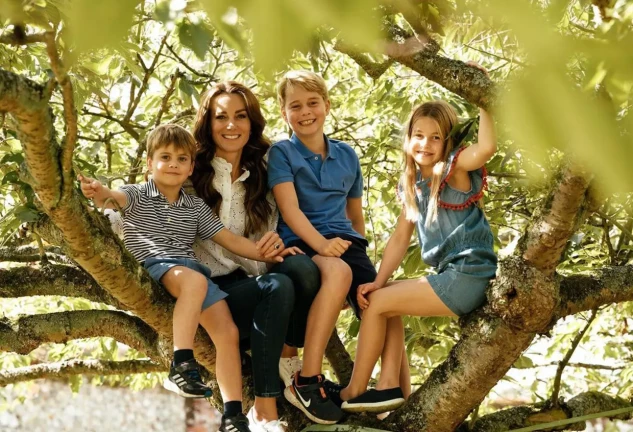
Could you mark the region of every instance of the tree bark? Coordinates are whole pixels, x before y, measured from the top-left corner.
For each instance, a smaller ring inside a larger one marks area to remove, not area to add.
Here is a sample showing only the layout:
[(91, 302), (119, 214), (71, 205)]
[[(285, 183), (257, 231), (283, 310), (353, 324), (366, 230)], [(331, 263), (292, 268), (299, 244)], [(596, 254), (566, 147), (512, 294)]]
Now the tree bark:
[(17, 368), (9, 369), (4, 369), (0, 371), (0, 387), (19, 382), (37, 379), (57, 379), (64, 378), (75, 375), (116, 375), (120, 374), (124, 375), (141, 373), (160, 372), (164, 372), (168, 370), (164, 365), (145, 360), (108, 361), (98, 360), (70, 360), (64, 362), (40, 364)]

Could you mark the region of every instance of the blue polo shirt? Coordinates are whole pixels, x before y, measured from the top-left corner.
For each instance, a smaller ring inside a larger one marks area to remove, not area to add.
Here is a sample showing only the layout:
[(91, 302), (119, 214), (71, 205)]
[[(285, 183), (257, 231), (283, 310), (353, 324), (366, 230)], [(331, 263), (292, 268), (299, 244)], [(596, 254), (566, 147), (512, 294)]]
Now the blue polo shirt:
[[(300, 209), (318, 232), (322, 235), (331, 234), (345, 234), (361, 238), (365, 238), (353, 229), (351, 222), (346, 215), (347, 198), (358, 198), (362, 196), (363, 188), (363, 179), (359, 160), (354, 150), (344, 142), (325, 137), (327, 148), (327, 155), (325, 159), (311, 151), (294, 135), (290, 139), (278, 142), (270, 148), (268, 160), (268, 185), (271, 189), (276, 185), (287, 182), (294, 183)], [(286, 244), (299, 238), (288, 226), (280, 215), (278, 230), (279, 235)]]

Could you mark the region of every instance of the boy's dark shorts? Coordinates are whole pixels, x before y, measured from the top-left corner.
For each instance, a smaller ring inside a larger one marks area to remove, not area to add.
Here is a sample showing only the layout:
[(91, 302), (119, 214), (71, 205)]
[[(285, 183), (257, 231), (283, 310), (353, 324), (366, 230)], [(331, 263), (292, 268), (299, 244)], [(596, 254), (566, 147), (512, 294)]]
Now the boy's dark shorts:
[[(375, 281), (377, 273), (367, 254), (368, 243), (366, 239), (343, 234), (328, 234), (324, 236), (327, 239), (338, 237), (344, 240), (348, 240), (352, 242), (350, 246), (340, 258), (352, 269), (352, 281), (349, 292), (346, 299), (354, 311), (356, 317), (360, 319), (360, 309), (358, 305), (356, 296), (358, 287), (363, 284)], [(286, 247), (298, 247), (308, 256), (312, 258), (317, 253), (301, 239), (290, 241)]]

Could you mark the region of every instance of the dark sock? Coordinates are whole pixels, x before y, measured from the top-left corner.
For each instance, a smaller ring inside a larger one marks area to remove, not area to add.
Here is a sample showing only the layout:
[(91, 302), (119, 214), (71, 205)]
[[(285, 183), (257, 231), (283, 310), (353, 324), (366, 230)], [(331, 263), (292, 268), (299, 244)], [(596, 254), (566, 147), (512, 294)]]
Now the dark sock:
[(177, 365), (183, 362), (188, 361), (194, 359), (193, 349), (180, 349), (182, 350), (178, 350), (174, 351), (174, 365)]
[(240, 401), (230, 401), (225, 403), (224, 404), (224, 416), (227, 417), (233, 417), (240, 413), (242, 413), (242, 402)]
[(297, 384), (300, 386), (308, 385), (310, 384), (317, 383), (319, 375), (312, 376), (308, 377), (304, 377), (300, 373), (297, 378)]

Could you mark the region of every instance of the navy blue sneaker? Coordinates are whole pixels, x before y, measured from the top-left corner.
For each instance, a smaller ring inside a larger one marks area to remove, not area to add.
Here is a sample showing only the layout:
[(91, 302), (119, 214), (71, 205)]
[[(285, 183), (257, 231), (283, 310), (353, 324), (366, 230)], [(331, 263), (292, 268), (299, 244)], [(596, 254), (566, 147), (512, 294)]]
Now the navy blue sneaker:
[(228, 417), (223, 415), (221, 419), (221, 424), (218, 432), (251, 432), (249, 428), (249, 421), (243, 413), (240, 413), (235, 416)]
[(297, 384), (298, 374), (297, 372), (291, 385), (285, 388), (284, 395), (289, 402), (299, 409), (311, 420), (320, 424), (335, 424), (342, 418), (343, 414), (341, 410), (328, 396), (325, 390), (324, 385), (325, 380), (323, 375), (320, 374), (316, 376), (317, 382), (311, 384), (300, 386)]
[(212, 390), (202, 382), (201, 376), (199, 370), (199, 366), (194, 359), (171, 366), (168, 378), (164, 381), (163, 386), (168, 390), (187, 398), (207, 398), (212, 396)]
[(342, 404), (341, 409), (347, 412), (366, 412), (381, 413), (391, 411), (396, 409), (403, 405), (405, 401), (402, 391), (400, 387), (382, 390), (371, 389), (357, 397), (344, 402)]

